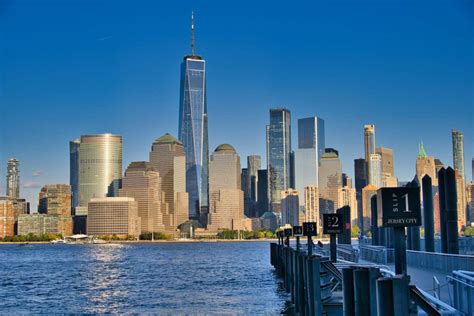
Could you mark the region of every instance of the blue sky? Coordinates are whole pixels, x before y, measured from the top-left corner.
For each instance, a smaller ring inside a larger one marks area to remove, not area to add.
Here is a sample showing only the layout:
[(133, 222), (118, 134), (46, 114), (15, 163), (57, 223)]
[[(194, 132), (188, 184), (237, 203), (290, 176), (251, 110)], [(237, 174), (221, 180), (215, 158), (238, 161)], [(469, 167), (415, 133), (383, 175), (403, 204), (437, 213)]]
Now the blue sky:
[[(196, 49), (207, 61), (209, 133), (211, 151), (220, 143), (232, 143), (243, 158), (251, 153), (265, 156), (265, 129), (269, 108), (285, 106), (292, 111), (294, 148), (296, 144), (296, 118), (318, 115), (326, 121), (326, 145), (339, 149), (345, 173), (353, 174), (353, 159), (363, 156), (363, 124), (376, 124), (376, 143), (395, 150), (395, 171), (400, 180), (413, 178), (419, 141), (423, 141), (427, 151), (447, 164), (452, 165), (451, 128), (456, 128), (465, 134), (466, 179), (471, 180), (471, 160), (474, 154), (474, 2), (467, 0), (439, 1), (255, 1), (172, 1), (36, 0), (22, 1), (2, 0), (0, 6), (0, 179), (5, 179), (6, 161), (13, 156), (21, 161), (22, 195), (36, 203), (39, 186), (48, 183), (69, 183), (68, 141), (82, 134), (110, 132), (124, 136), (124, 168), (132, 160), (146, 160), (153, 140), (167, 131), (177, 136), (179, 99), (179, 70), (182, 57), (190, 51), (190, 14), (193, 9), (196, 15)], [(0, 194), (4, 194), (6, 181), (0, 180)]]

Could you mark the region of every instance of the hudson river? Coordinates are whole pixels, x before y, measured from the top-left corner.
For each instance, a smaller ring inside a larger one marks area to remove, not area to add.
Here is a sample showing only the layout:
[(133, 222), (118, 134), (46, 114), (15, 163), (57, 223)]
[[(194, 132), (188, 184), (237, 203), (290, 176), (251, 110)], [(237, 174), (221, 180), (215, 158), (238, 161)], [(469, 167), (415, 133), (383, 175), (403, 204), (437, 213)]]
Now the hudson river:
[(269, 262), (269, 242), (246, 242), (218, 243), (170, 243), (136, 244), (72, 245), (0, 245), (0, 314), (23, 313), (47, 314), (54, 313), (139, 313), (180, 314), (255, 314), (279, 314), (284, 308), (287, 296), (280, 287)]

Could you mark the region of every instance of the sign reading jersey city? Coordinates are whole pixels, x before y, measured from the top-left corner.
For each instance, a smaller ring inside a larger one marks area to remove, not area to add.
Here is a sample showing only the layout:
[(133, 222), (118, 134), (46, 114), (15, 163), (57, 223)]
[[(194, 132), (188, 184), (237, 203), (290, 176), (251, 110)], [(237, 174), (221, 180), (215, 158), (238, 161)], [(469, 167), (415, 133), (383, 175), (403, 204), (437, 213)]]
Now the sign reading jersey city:
[(419, 226), (421, 225), (420, 189), (417, 187), (401, 187), (397, 188), (380, 188), (377, 192), (378, 226), (389, 227), (396, 227)]

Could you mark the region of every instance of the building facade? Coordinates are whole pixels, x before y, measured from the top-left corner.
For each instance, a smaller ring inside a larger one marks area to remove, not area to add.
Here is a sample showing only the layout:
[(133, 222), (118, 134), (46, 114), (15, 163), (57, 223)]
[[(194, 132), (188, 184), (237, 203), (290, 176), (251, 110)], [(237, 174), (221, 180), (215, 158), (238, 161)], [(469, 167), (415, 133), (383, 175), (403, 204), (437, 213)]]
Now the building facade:
[(320, 204), (319, 208), (321, 217), (323, 213), (334, 213), (338, 204), (338, 191), (342, 186), (342, 166), (339, 158), (339, 154), (337, 150), (330, 148), (326, 148), (324, 153), (321, 158), (321, 163), (319, 171), (319, 198)]
[(381, 155), (377, 154), (370, 154), (370, 159), (368, 164), (369, 168), (369, 183), (377, 187), (381, 187), (382, 185), (382, 160)]
[(320, 217), (319, 206), (319, 191), (317, 187), (313, 185), (304, 187), (304, 200), (305, 222), (312, 222), (321, 223)]
[(368, 184), (373, 184), (369, 182), (372, 178), (371, 177), (370, 171), (371, 173), (370, 159), (371, 155), (376, 153), (375, 130), (375, 125), (371, 124), (367, 124), (365, 125), (364, 126), (364, 147), (365, 159), (367, 163), (367, 180)]
[(371, 200), (372, 196), (376, 195), (378, 188), (373, 185), (370, 184), (363, 188), (362, 193), (362, 216), (359, 220), (359, 226), (362, 232), (370, 231), (371, 225)]
[(13, 207), (13, 203), (11, 200), (7, 199), (2, 199), (4, 200), (0, 200), (0, 239), (2, 239), (6, 237), (10, 237), (14, 235), (15, 218), (14, 215)]
[(290, 184), (290, 172), (291, 168), (290, 164), (291, 146), (291, 115), (290, 111), (284, 108), (277, 108), (275, 109), (270, 109), (270, 123), (266, 129), (267, 164), (268, 178), (268, 188), (271, 210), (275, 212), (280, 212), (280, 206), (281, 192), (289, 188)]
[(241, 178), (240, 169), (241, 171), (240, 157), (232, 146), (228, 144), (222, 144), (217, 147), (211, 157), (209, 164), (209, 183), (210, 201), (208, 229), (212, 231), (216, 231), (220, 229), (241, 229), (240, 226), (244, 217), (244, 194), (241, 188)]
[(119, 196), (132, 198), (137, 202), (138, 212), (138, 216), (140, 217), (141, 227), (140, 229), (142, 233), (149, 233), (163, 231), (165, 230), (162, 209), (162, 185), (159, 172), (149, 163), (144, 161), (131, 162), (125, 172), (122, 182), (122, 187), (119, 191)]
[(208, 120), (206, 90), (206, 62), (202, 57), (195, 54), (194, 43), (194, 18), (192, 18), (192, 35), (191, 54), (184, 57), (181, 67), (180, 94), (179, 127), (179, 139), (184, 146), (184, 150), (186, 155), (186, 191), (189, 195), (189, 216), (202, 222), (207, 218), (208, 206), (208, 167), (209, 159), (208, 136)]
[(344, 186), (344, 187), (338, 189), (338, 203), (337, 208), (341, 208), (345, 206), (349, 206), (350, 208), (350, 213), (351, 225), (359, 225), (359, 220), (358, 209), (357, 205), (356, 192), (355, 188), (351, 188), (350, 186)]
[(293, 227), (299, 225), (300, 212), (299, 209), (299, 192), (291, 188), (282, 192), (281, 193), (281, 224), (284, 225), (288, 224)]
[(24, 235), (33, 234), (38, 236), (44, 234), (53, 234), (65, 236), (68, 236), (72, 234), (73, 224), (71, 216), (52, 215), (46, 214), (23, 214), (18, 217), (18, 235)]
[(7, 164), (6, 191), (6, 195), (11, 198), (19, 198), (20, 196), (20, 184), (19, 167), (20, 163), (17, 159), (13, 158), (12, 158), (10, 159), (9, 159)]
[(138, 204), (133, 198), (127, 197), (106, 197), (104, 198), (92, 198), (89, 203), (88, 208), (89, 211), (87, 219), (87, 233), (90, 235), (116, 235), (122, 237), (132, 236), (137, 237), (141, 234), (141, 227), (140, 218), (138, 215)]
[[(122, 137), (117, 135), (107, 134), (98, 134), (96, 135), (83, 135), (79, 139), (70, 143), (70, 176), (73, 199), (73, 206), (77, 195), (77, 204), (75, 207), (75, 215), (87, 215), (87, 207), (89, 202), (92, 198), (109, 197), (117, 196), (122, 174)], [(76, 178), (78, 182), (74, 182)]]
[(256, 215), (260, 217), (269, 210), (269, 206), (268, 185), (268, 174), (266, 169), (260, 169), (262, 170), (258, 170), (258, 181), (257, 185), (258, 189), (257, 204), (256, 211)]
[(170, 229), (175, 229), (190, 218), (189, 209), (189, 197), (186, 191), (186, 156), (183, 144), (173, 136), (167, 133), (154, 141), (149, 157), (151, 165), (159, 172), (161, 179), (162, 201), (164, 212), (164, 224)]

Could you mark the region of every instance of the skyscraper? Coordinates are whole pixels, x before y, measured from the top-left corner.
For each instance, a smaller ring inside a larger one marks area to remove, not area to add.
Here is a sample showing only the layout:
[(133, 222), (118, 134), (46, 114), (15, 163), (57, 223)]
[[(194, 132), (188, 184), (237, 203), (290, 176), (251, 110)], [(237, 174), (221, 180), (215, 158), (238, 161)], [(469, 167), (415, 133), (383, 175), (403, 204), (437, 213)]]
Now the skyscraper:
[(281, 224), (283, 225), (288, 224), (292, 226), (299, 226), (299, 195), (297, 191), (291, 188), (282, 192), (281, 193), (281, 220), (282, 218)]
[(69, 145), (70, 153), (70, 183), (72, 195), (71, 200), (72, 198), (71, 205), (73, 211), (76, 207), (78, 205), (79, 199), (78, 195), (79, 191), (79, 157), (80, 139), (75, 139), (77, 140), (70, 141)]
[(241, 229), (241, 224), (244, 217), (244, 204), (243, 191), (241, 190), (240, 157), (232, 146), (228, 144), (222, 144), (216, 148), (210, 159), (209, 170), (209, 189), (210, 195), (209, 220), (208, 229), (214, 231), (221, 229)]
[(17, 159), (13, 158), (12, 158), (8, 160), (7, 167), (7, 175), (6, 180), (7, 184), (6, 191), (6, 195), (11, 198), (19, 198), (20, 194), (20, 186), (19, 167), (20, 163)]
[(261, 167), (261, 157), (258, 155), (251, 155), (247, 157), (247, 168), (248, 172), (247, 185), (248, 194), (251, 200), (255, 202), (257, 201), (258, 197), (258, 171)]
[(452, 136), (453, 158), (453, 162), (454, 170), (464, 178), (465, 177), (464, 168), (464, 150), (463, 133), (456, 130), (457, 129), (452, 129)]
[(159, 172), (161, 179), (162, 203), (163, 217), (164, 225), (169, 229), (177, 229), (175, 228), (189, 219), (189, 208), (188, 204), (189, 200), (188, 194), (186, 191), (186, 165), (184, 148), (182, 143), (170, 134), (166, 133), (154, 141), (149, 157), (150, 164)]
[(28, 224), (35, 226), (36, 223), (41, 222), (49, 222), (49, 228), (56, 233), (65, 236), (71, 235), (73, 231), (73, 223), (71, 215), (71, 186), (64, 184), (52, 184), (50, 185), (45, 185), (41, 190), (39, 194), (38, 213), (47, 215), (36, 217), (31, 217), (31, 215), (20, 215), (18, 219), (22, 218), (25, 225), (19, 225), (28, 230)]
[(372, 154), (370, 155), (369, 164), (369, 183), (379, 188), (382, 186), (382, 160), (381, 155), (377, 154)]
[(87, 207), (91, 198), (112, 197), (118, 195), (118, 191), (122, 174), (122, 137), (117, 135), (107, 134), (99, 134), (95, 135), (82, 135), (79, 140), (73, 142), (73, 146), (77, 153), (70, 155), (70, 170), (71, 174), (70, 179), (78, 179), (77, 183), (71, 182), (73, 196), (77, 196), (77, 204), (75, 210), (75, 215), (87, 215)]
[(271, 210), (275, 212), (280, 212), (280, 206), (281, 192), (289, 188), (290, 182), (290, 171), (291, 135), (291, 115), (290, 111), (284, 108), (277, 108), (275, 109), (270, 109), (270, 123), (267, 127), (267, 137), (266, 141), (267, 149), (267, 162), (269, 194)]
[[(295, 152), (295, 184), (296, 190), (302, 194), (306, 192), (304, 188), (308, 186), (313, 186), (318, 187), (319, 183), (318, 179), (319, 171), (319, 166), (321, 157), (324, 153), (325, 145), (324, 122), (321, 118), (315, 117), (298, 119), (298, 148)], [(299, 201), (301, 207), (303, 207), (306, 199), (302, 197)]]
[(347, 185), (343, 187), (338, 189), (338, 203), (337, 208), (341, 208), (345, 206), (349, 206), (350, 207), (350, 211), (351, 225), (357, 225), (359, 224), (358, 220), (359, 218), (357, 204), (356, 195), (356, 191), (355, 189)]
[(258, 192), (257, 201), (256, 216), (260, 217), (261, 216), (268, 211), (269, 204), (268, 191), (268, 174), (266, 169), (260, 169), (262, 170), (258, 170), (258, 175), (257, 190)]
[(376, 148), (376, 153), (380, 155), (382, 164), (381, 175), (382, 180), (381, 187), (398, 187), (398, 182), (394, 172), (394, 160), (393, 151), (391, 148), (381, 147)]
[(332, 148), (326, 148), (324, 153), (321, 158), (321, 162), (319, 172), (319, 186), (320, 208), (319, 206), (320, 215), (326, 213), (334, 213), (338, 204), (338, 191), (342, 186), (342, 166), (339, 157), (338, 151)]
[(304, 188), (304, 195), (305, 221), (308, 222), (317, 222), (319, 226), (321, 224), (319, 220), (319, 194), (318, 189), (315, 185), (311, 185)]
[(137, 207), (138, 215), (141, 219), (141, 233), (148, 233), (160, 231), (164, 231), (165, 228), (163, 222), (163, 213), (161, 209), (162, 203), (161, 199), (162, 195), (161, 186), (161, 180), (159, 172), (149, 163), (144, 161), (139, 161), (135, 162), (131, 162), (127, 168), (124, 176), (122, 180), (122, 187), (119, 191), (119, 196), (133, 198), (137, 203)]
[(365, 159), (367, 163), (367, 172), (368, 170), (367, 176), (368, 184), (372, 184), (370, 181), (371, 177), (370, 172), (370, 156), (371, 154), (375, 154), (376, 149), (375, 134), (375, 125), (371, 124), (368, 124), (364, 125), (364, 145)]
[(189, 213), (190, 217), (198, 219), (204, 222), (208, 208), (208, 166), (209, 160), (208, 137), (208, 123), (206, 93), (206, 78), (205, 61), (202, 57), (195, 54), (194, 41), (194, 14), (192, 17), (191, 32), (192, 36), (191, 45), (191, 54), (184, 57), (181, 67), (180, 96), (179, 127), (179, 140), (183, 143), (186, 155), (186, 190), (189, 195)]
[(362, 189), (368, 184), (367, 181), (367, 163), (365, 159), (364, 158), (354, 159), (354, 166), (355, 184), (357, 204), (358, 213), (357, 215), (360, 220), (363, 216), (362, 211)]

